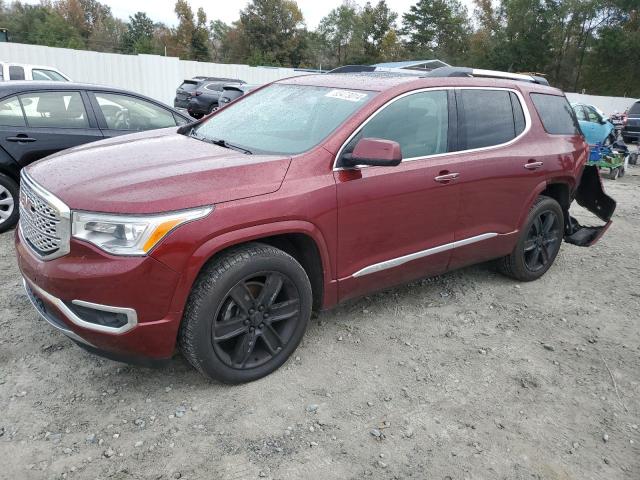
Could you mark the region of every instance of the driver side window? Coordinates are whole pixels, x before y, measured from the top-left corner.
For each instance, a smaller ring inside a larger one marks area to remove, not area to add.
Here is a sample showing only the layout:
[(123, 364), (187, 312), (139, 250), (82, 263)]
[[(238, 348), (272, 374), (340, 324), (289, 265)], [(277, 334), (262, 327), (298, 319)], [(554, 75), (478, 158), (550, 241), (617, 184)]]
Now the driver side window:
[(395, 141), (400, 145), (403, 159), (422, 157), (446, 152), (448, 144), (448, 106), (447, 91), (426, 91), (412, 94), (395, 101), (386, 107), (371, 119), (349, 143), (343, 153), (351, 153), (361, 138), (377, 138)]
[(176, 121), (171, 112), (149, 102), (135, 97), (124, 95), (101, 92), (95, 92), (95, 98), (104, 116), (108, 129), (113, 130), (118, 130), (141, 131), (167, 127), (176, 126)]

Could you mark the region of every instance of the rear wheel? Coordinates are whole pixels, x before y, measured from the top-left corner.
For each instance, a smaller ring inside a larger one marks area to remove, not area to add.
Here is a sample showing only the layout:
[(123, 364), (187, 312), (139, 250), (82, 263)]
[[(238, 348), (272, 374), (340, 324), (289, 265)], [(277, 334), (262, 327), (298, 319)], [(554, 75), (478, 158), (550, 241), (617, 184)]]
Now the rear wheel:
[(564, 225), (564, 215), (558, 202), (551, 198), (541, 195), (535, 202), (531, 209), (521, 233), (520, 237), (512, 253), (498, 261), (498, 268), (503, 274), (522, 281), (531, 281), (540, 278), (552, 265), (559, 251), (562, 240)]
[(265, 376), (279, 368), (297, 347), (303, 336), (311, 314), (312, 298), (310, 283), (305, 271), (295, 259), (281, 250), (263, 244), (253, 243), (227, 252), (204, 267), (196, 282), (188, 301), (180, 331), (179, 342), (183, 354), (192, 365), (206, 376), (227, 383), (240, 383), (255, 380)]
[(19, 188), (17, 183), (11, 178), (3, 174), (0, 174), (0, 233), (8, 230), (11, 228), (17, 223), (19, 214), (18, 208)]

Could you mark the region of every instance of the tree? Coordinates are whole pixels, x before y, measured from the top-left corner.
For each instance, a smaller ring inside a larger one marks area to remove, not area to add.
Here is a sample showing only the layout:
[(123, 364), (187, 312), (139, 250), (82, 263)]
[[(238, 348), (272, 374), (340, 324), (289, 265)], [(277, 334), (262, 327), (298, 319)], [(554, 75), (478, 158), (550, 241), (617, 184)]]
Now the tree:
[(225, 58), (225, 42), (229, 34), (231, 27), (222, 21), (220, 20), (212, 20), (209, 24), (209, 43), (211, 55), (214, 61), (223, 61)]
[(207, 18), (203, 8), (201, 6), (197, 12), (197, 22), (191, 40), (191, 58), (200, 61), (206, 61), (210, 60), (209, 43), (209, 32), (207, 26)]
[(172, 54), (187, 59), (191, 58), (192, 48), (192, 40), (196, 27), (193, 12), (189, 4), (186, 0), (177, 0), (175, 7), (175, 12), (178, 18), (178, 25), (174, 33), (174, 45), (172, 45)]
[(155, 49), (154, 42), (154, 33), (155, 29), (153, 21), (143, 12), (138, 12), (129, 17), (129, 22), (127, 26), (127, 30), (123, 37), (122, 48), (125, 53), (154, 53)]
[(407, 46), (412, 53), (417, 56), (431, 56), (440, 57), (446, 61), (453, 62), (463, 59), (467, 53), (471, 28), (466, 8), (457, 0), (419, 0), (416, 4), (411, 6), (408, 12), (403, 15), (402, 26), (402, 33), (408, 37)]
[(306, 32), (302, 13), (294, 0), (252, 0), (240, 14), (239, 26), (246, 37), (246, 43), (248, 50), (249, 63), (256, 64), (264, 63), (287, 66), (298, 66), (304, 59), (306, 43)]
[(351, 1), (346, 1), (341, 5), (334, 9), (320, 21), (318, 32), (326, 45), (330, 61), (333, 66), (337, 66), (352, 63), (356, 63), (358, 54), (362, 46), (363, 32), (360, 15), (357, 4)]
[(366, 3), (360, 15), (361, 21), (365, 55), (373, 62), (379, 60), (382, 55), (382, 44), (384, 39), (387, 38), (387, 50), (389, 47), (389, 43), (395, 33), (394, 29), (397, 17), (397, 13), (393, 12), (388, 6), (385, 0), (379, 0), (375, 7), (369, 2)]

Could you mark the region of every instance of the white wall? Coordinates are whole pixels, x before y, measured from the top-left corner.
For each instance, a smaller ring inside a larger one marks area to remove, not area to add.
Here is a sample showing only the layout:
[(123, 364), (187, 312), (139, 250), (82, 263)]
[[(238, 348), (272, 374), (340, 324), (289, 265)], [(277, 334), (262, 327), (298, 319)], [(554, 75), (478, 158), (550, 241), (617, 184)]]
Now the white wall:
[(625, 97), (611, 97), (582, 94), (572, 93), (565, 93), (570, 102), (587, 104), (596, 106), (606, 114), (611, 115), (616, 112), (623, 112), (633, 104), (637, 99)]
[[(286, 77), (306, 74), (289, 68), (252, 67), (245, 65), (206, 63), (180, 60), (174, 57), (165, 57), (153, 55), (126, 55), (57, 48), (42, 46), (11, 43), (0, 43), (0, 61), (46, 65), (55, 66), (76, 81), (116, 86), (146, 95), (172, 105), (176, 89), (183, 79), (201, 75), (241, 79), (251, 84), (262, 84)], [(569, 101), (593, 104), (609, 115), (616, 110), (624, 112), (636, 99), (617, 97), (607, 97), (567, 93)]]
[(305, 74), (289, 68), (252, 67), (245, 65), (223, 64), (184, 61), (174, 57), (165, 57), (154, 55), (127, 55), (48, 47), (44, 46), (9, 43), (0, 43), (0, 61), (54, 66), (76, 81), (121, 87), (145, 95), (172, 105), (176, 89), (183, 79), (199, 75), (241, 79), (251, 84), (262, 84), (286, 77)]

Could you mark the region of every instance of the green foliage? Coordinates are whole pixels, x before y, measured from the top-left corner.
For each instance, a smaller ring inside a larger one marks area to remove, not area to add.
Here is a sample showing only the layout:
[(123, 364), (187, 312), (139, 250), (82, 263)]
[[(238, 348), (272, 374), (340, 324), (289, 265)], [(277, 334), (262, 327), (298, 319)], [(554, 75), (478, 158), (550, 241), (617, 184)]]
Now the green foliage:
[(411, 53), (420, 57), (435, 57), (453, 63), (464, 58), (467, 53), (471, 28), (466, 8), (457, 0), (419, 0), (416, 4), (410, 7), (409, 12), (403, 15), (403, 25), (402, 32), (407, 38), (407, 46)]

